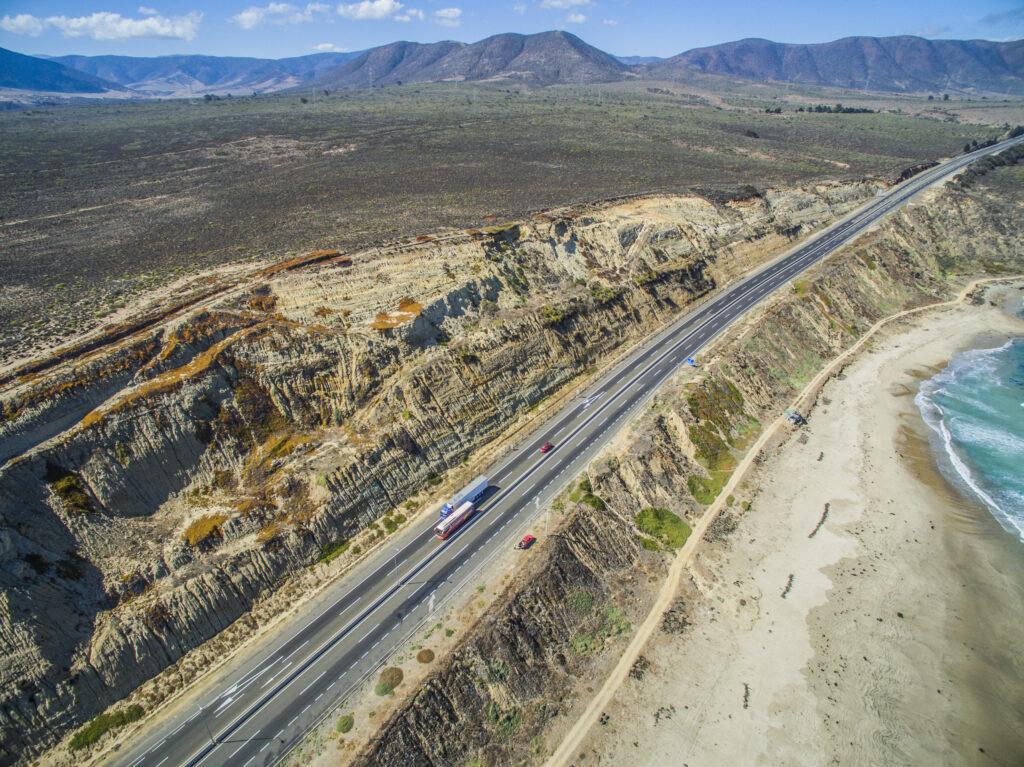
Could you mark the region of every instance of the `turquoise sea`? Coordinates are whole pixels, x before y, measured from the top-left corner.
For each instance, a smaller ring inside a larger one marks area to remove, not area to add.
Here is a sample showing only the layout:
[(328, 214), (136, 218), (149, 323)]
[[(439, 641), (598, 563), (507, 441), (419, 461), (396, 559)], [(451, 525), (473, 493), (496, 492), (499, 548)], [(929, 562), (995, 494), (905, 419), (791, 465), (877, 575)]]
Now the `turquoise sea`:
[(986, 505), (1005, 528), (1024, 540), (1024, 338), (1016, 338), (996, 348), (971, 350), (955, 355), (943, 371), (931, 379), (922, 383), (915, 400), (926, 422), (934, 432), (933, 444), (942, 454), (940, 466), (954, 484)]

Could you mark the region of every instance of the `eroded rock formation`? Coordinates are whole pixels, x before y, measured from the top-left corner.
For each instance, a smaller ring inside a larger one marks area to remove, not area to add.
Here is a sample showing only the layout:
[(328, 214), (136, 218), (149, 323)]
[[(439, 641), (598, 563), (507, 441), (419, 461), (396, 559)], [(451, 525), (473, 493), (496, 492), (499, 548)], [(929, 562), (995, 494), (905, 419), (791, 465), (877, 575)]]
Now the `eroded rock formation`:
[[(480, 447), (494, 441), (536, 404), (628, 342), (657, 327), (695, 300), (783, 250), (794, 238), (845, 213), (875, 191), (873, 183), (779, 191), (715, 204), (697, 196), (618, 202), (583, 213), (551, 213), (526, 222), (354, 254), (325, 251), (268, 268), (77, 350), (34, 362), (3, 378), (0, 430), (0, 763), (36, 754), (159, 674), (177, 673), (184, 684), (203, 664), (184, 670), (180, 659), (230, 626), (333, 543), (362, 531)], [(894, 249), (915, 246), (931, 254), (942, 240), (959, 241), (984, 211), (968, 197), (934, 218), (920, 211), (888, 236)], [(886, 271), (896, 301), (941, 283), (919, 258)], [(149, 709), (176, 685), (149, 684), (135, 698)], [(752, 357), (745, 392), (759, 407), (771, 397), (751, 390), (763, 374)], [(832, 310), (864, 308), (845, 293), (832, 299)], [(821, 316), (822, 327), (839, 343), (845, 330)], [(868, 296), (880, 290), (858, 273), (855, 281)], [(923, 275), (908, 283), (898, 268)]]

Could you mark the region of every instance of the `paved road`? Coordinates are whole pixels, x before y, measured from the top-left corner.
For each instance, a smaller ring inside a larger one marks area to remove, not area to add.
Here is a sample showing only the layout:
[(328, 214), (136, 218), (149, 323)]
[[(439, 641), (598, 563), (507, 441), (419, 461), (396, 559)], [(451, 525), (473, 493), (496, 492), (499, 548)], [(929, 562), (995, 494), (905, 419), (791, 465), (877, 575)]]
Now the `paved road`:
[[(225, 674), (216, 694), (205, 702), (202, 717), (197, 709), (168, 716), (145, 737), (111, 760), (116, 767), (218, 765), (257, 767), (276, 764), (300, 741), (304, 734), (439, 609), (442, 602), (473, 576), (497, 551), (512, 546), (526, 526), (537, 520), (536, 512), (588, 465), (622, 424), (640, 410), (663, 382), (730, 324), (772, 292), (929, 185), (979, 157), (1023, 140), (1016, 140), (950, 161), (909, 180), (687, 315), (677, 319), (567, 405), (490, 471), (491, 491), (472, 520), (443, 544), (431, 535), (434, 520), (424, 520), (397, 534), (373, 560), (315, 601), (302, 628)], [(544, 455), (538, 450), (546, 440), (556, 447)]]

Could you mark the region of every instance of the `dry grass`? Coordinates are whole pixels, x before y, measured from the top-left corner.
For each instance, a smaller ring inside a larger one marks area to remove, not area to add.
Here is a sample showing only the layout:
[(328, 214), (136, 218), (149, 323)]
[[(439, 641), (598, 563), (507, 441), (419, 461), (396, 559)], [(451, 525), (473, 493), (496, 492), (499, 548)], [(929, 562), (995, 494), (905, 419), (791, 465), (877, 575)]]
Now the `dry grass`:
[(182, 537), (190, 546), (196, 546), (204, 542), (218, 539), (222, 537), (221, 526), (228, 519), (226, 515), (220, 514), (211, 514), (199, 518), (193, 521), (185, 530)]

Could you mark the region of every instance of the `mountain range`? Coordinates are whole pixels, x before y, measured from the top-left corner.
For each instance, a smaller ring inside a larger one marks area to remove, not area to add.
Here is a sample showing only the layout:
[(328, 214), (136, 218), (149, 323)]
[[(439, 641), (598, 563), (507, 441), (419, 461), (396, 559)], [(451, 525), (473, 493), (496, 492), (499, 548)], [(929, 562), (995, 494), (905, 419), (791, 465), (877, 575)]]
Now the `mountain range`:
[(331, 52), (277, 60), (256, 58), (179, 55), (149, 58), (121, 56), (55, 56), (52, 61), (145, 95), (157, 97), (177, 97), (210, 93), (220, 95), (231, 93), (239, 95), (277, 91), (300, 86), (335, 69), (350, 60), (359, 56), (360, 52), (335, 53)]
[(930, 40), (918, 37), (852, 37), (821, 44), (788, 44), (759, 39), (748, 39), (688, 51), (667, 59), (637, 56), (615, 57), (566, 32), (556, 31), (528, 35), (499, 34), (471, 44), (449, 41), (428, 44), (397, 42), (358, 52), (316, 54), (276, 60), (270, 59), (185, 55), (150, 58), (119, 56), (88, 56), (34, 57), (0, 49), (0, 88), (40, 93), (142, 98), (261, 93), (308, 88), (349, 89), (406, 83), (507, 80), (538, 86), (642, 79), (665, 80), (697, 72), (755, 80), (879, 91), (1024, 94), (1024, 41)]

